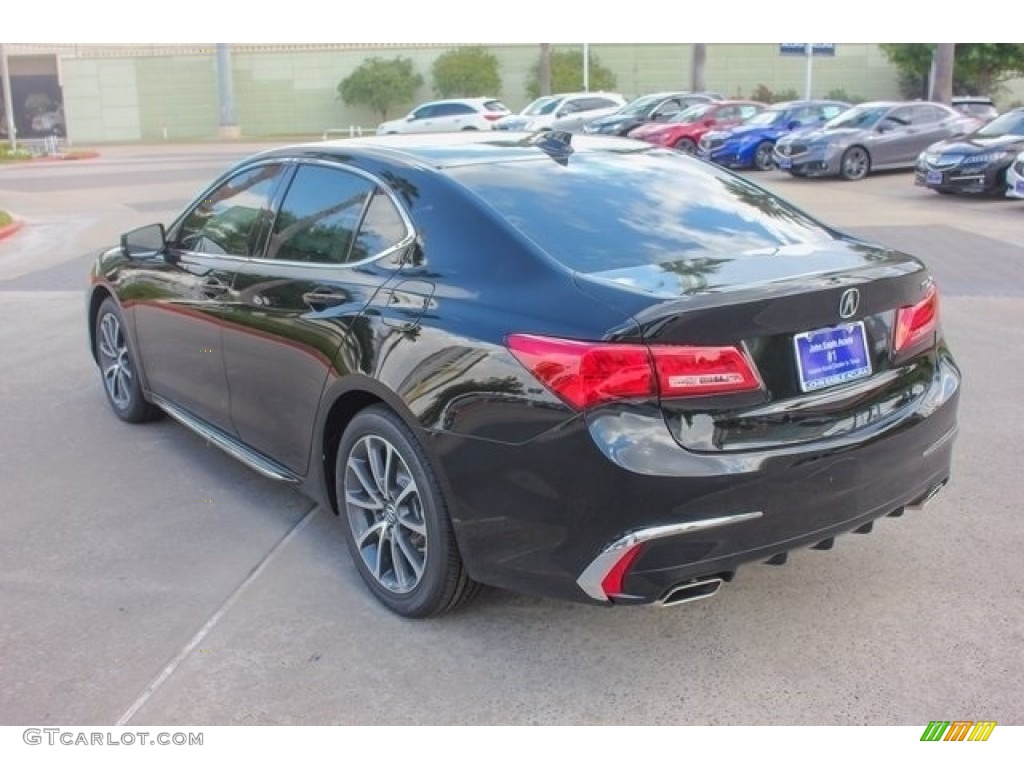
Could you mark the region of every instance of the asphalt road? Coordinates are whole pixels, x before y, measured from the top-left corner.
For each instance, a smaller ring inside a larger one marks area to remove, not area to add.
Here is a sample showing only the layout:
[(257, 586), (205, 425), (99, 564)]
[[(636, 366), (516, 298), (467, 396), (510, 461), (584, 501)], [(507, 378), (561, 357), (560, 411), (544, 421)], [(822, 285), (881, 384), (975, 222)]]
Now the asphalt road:
[(1022, 584), (1024, 461), (1019, 425), (1024, 422), (1024, 239), (1024, 202), (947, 199), (914, 187), (905, 172), (854, 182), (792, 180), (774, 172), (755, 177), (829, 223), (924, 257), (940, 279), (944, 324), (966, 376), (953, 482), (925, 511), (880, 521), (871, 535), (842, 537), (831, 552), (796, 552), (785, 567), (747, 566), (715, 599), (672, 609), (601, 609), (491, 591), (467, 610), (438, 621), (405, 622), (376, 605), (357, 578), (334, 517), (292, 491), (263, 479), (169, 420), (140, 427), (122, 424), (109, 413), (87, 349), (83, 297), (89, 253), (125, 229), (169, 217), (219, 171), (255, 145), (108, 148), (99, 160), (0, 168), (0, 205), (27, 218), (26, 229), (0, 246), (0, 508), (0, 724), (738, 724), (921, 725), (935, 719), (985, 719), (1024, 725), (1024, 590)]

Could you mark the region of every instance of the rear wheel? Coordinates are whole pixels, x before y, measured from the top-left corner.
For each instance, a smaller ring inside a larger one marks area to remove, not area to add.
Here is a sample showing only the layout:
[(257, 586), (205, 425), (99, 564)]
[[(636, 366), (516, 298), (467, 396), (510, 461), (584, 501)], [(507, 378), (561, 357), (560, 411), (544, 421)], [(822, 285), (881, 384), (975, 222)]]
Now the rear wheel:
[(767, 171), (773, 169), (775, 165), (773, 158), (773, 152), (774, 146), (772, 142), (768, 141), (763, 141), (756, 147), (753, 160), (755, 169), (762, 171)]
[(109, 404), (116, 415), (126, 422), (137, 423), (148, 421), (159, 417), (161, 413), (158, 408), (145, 400), (141, 389), (135, 355), (131, 348), (120, 309), (113, 298), (109, 297), (102, 302), (96, 316), (95, 329), (95, 357), (103, 379), (105, 393)]
[(677, 150), (687, 154), (695, 154), (697, 148), (695, 142), (691, 139), (685, 137), (676, 141), (673, 146)]
[(373, 406), (355, 415), (341, 438), (336, 461), (336, 493), (348, 545), (361, 577), (377, 599), (394, 612), (409, 618), (424, 618), (448, 612), (476, 596), (480, 586), (469, 578), (457, 548), (442, 490), (424, 452), (412, 432), (391, 411), (382, 406)]
[(860, 180), (866, 177), (870, 171), (871, 162), (867, 151), (861, 147), (851, 147), (843, 153), (840, 163), (840, 176), (844, 179), (850, 181)]

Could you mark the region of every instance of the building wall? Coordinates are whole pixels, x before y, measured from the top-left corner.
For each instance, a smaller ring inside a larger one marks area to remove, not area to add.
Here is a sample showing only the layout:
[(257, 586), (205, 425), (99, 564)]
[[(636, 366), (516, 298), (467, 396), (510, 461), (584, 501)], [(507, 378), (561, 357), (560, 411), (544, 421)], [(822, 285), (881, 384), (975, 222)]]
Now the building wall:
[[(121, 56), (116, 49), (98, 53), (80, 46), (59, 54), (68, 130), (74, 142), (193, 139), (216, 136), (218, 123), (216, 71), (212, 44), (191, 47), (139, 49)], [(349, 107), (338, 99), (337, 84), (370, 56), (411, 58), (426, 82), (410, 103), (396, 106), (387, 117), (401, 116), (418, 103), (434, 97), (430, 82), (430, 67), (435, 58), (449, 48), (443, 45), (395, 46), (232, 46), (232, 64), (237, 118), (244, 136), (316, 135), (328, 128), (375, 127), (380, 118), (363, 107)], [(778, 44), (709, 44), (705, 71), (707, 88), (748, 98), (761, 83), (773, 91), (792, 89), (803, 95), (805, 64), (803, 57), (780, 56)], [(630, 97), (657, 90), (689, 87), (691, 44), (593, 44), (590, 51), (617, 75), (618, 90)], [(898, 97), (896, 72), (875, 45), (837, 44), (835, 57), (815, 57), (813, 64), (813, 96), (820, 97), (837, 88), (866, 99)], [(499, 59), (503, 88), (495, 95), (516, 111), (527, 103), (526, 79), (539, 54), (537, 45), (497, 45), (488, 47)], [(556, 50), (579, 46), (552, 44)]]

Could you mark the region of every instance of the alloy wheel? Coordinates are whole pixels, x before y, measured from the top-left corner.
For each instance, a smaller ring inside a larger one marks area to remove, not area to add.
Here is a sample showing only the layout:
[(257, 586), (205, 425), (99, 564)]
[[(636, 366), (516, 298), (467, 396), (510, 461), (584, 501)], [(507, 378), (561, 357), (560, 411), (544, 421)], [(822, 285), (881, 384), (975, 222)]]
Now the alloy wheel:
[(366, 435), (353, 444), (346, 461), (343, 486), (345, 507), (356, 548), (370, 574), (383, 587), (394, 594), (407, 594), (417, 587), (423, 576), (428, 554), (427, 529), (422, 498), (415, 480), (406, 462), (395, 446), (379, 435)]
[(128, 347), (121, 324), (117, 316), (111, 313), (105, 313), (100, 320), (98, 346), (101, 359), (100, 363), (105, 387), (112, 404), (121, 411), (130, 408), (132, 398), (132, 387), (134, 376), (128, 351)]

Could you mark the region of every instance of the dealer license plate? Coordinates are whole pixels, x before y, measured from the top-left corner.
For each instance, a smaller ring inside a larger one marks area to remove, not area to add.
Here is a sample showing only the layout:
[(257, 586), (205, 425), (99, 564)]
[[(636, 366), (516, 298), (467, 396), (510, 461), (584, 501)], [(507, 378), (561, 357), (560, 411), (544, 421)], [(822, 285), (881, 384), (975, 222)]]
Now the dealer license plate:
[(870, 376), (871, 366), (863, 321), (835, 327), (815, 330), (795, 335), (794, 340), (799, 382), (802, 391), (807, 392)]

